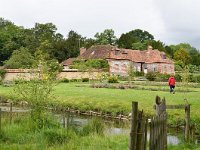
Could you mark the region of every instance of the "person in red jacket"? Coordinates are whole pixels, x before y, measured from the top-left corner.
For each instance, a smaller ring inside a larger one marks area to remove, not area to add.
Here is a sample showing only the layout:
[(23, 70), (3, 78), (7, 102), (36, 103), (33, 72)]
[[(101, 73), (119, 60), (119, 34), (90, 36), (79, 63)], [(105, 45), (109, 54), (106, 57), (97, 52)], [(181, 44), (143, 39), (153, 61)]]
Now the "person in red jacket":
[(176, 94), (175, 93), (175, 89), (174, 91), (175, 87), (175, 82), (176, 82), (173, 74), (172, 74), (169, 79), (168, 81), (170, 89), (170, 93)]

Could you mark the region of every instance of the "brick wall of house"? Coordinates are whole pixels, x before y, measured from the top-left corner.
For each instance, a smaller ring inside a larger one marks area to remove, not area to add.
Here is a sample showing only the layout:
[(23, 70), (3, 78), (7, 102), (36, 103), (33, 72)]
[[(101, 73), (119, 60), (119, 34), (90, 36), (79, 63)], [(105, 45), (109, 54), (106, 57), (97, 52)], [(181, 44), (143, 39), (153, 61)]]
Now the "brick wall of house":
[(150, 63), (152, 64), (147, 64), (147, 72), (159, 72), (164, 74), (167, 73), (165, 74), (170, 74), (174, 73), (174, 64), (159, 63)]
[(145, 73), (152, 72), (156, 72), (165, 73), (169, 74), (174, 73), (174, 64), (158, 63), (142, 64), (142, 66), (141, 67), (141, 63), (134, 63), (130, 61), (126, 60), (121, 60), (109, 59), (108, 62), (110, 67), (109, 72), (110, 70), (110, 74), (118, 75), (123, 76), (127, 76), (131, 65), (132, 65), (134, 71), (138, 71), (141, 72), (141, 70), (145, 72)]
[(128, 74), (128, 73), (130, 66), (130, 61), (126, 60), (108, 60), (109, 66), (110, 66), (109, 70), (110, 74), (118, 75), (123, 76), (127, 76)]

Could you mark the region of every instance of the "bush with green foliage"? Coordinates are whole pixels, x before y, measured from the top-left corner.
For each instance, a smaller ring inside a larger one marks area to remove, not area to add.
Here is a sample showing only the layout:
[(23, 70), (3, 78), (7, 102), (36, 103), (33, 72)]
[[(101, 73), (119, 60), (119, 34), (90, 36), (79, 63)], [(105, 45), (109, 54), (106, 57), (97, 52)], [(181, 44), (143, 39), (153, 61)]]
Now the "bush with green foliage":
[(107, 60), (101, 59), (91, 59), (87, 60), (77, 60), (73, 61), (73, 62), (70, 68), (73, 69), (85, 70), (94, 69), (108, 69), (109, 66)]
[(60, 80), (60, 82), (67, 83), (71, 82), (70, 81), (68, 78), (64, 78)]
[(0, 69), (0, 82), (1, 84), (5, 76), (6, 72), (6, 70), (2, 69)]
[(116, 76), (110, 76), (108, 79), (108, 83), (118, 83), (118, 77)]
[(196, 80), (199, 84), (200, 82), (200, 75), (196, 76)]
[(20, 48), (20, 49), (13, 51), (13, 52), (9, 60), (5, 61), (5, 65), (3, 65), (7, 68), (12, 69), (17, 69), (21, 68), (24, 69), (28, 69), (32, 67), (35, 62), (34, 56), (32, 56), (32, 55), (28, 49), (23, 47)]
[(135, 76), (144, 76), (144, 72), (136, 71), (134, 72)]
[(181, 82), (182, 80), (182, 76), (180, 74), (176, 73), (174, 77), (175, 77), (175, 79), (177, 82)]
[(190, 74), (189, 77), (189, 81), (191, 82), (200, 83), (200, 75), (196, 75)]
[(155, 72), (149, 72), (146, 74), (146, 78), (150, 81), (155, 81), (157, 73)]
[(71, 79), (70, 82), (79, 82), (79, 79)]
[(157, 73), (156, 76), (156, 81), (165, 82), (167, 82), (170, 76), (169, 74), (165, 74)]
[(82, 82), (89, 82), (89, 78), (82, 78)]

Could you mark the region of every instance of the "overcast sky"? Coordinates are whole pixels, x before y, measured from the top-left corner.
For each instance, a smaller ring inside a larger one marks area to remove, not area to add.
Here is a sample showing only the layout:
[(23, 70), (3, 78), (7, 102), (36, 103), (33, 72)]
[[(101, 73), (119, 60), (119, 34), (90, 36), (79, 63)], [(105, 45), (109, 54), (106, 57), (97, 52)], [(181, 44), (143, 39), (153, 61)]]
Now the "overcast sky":
[(106, 29), (112, 29), (115, 31), (115, 35), (119, 38), (121, 34), (138, 28), (147, 31), (153, 35), (156, 40), (160, 40), (168, 45), (182, 43), (188, 43), (197, 48), (200, 49), (200, 0), (0, 0), (0, 16), (13, 22), (18, 25), (28, 28), (34, 27), (35, 22), (42, 23), (52, 22), (58, 28), (58, 32), (66, 36), (69, 31), (73, 30), (86, 37), (93, 37), (98, 32), (102, 32)]

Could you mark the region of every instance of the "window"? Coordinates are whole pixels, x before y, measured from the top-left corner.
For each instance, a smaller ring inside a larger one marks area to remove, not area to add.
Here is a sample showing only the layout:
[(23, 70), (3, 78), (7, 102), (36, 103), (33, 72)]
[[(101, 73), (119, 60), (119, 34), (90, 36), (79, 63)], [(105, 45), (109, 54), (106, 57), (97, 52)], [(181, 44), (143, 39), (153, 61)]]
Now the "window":
[(120, 50), (115, 50), (115, 55), (119, 55), (120, 54)]
[(161, 54), (162, 59), (166, 59), (166, 54)]

